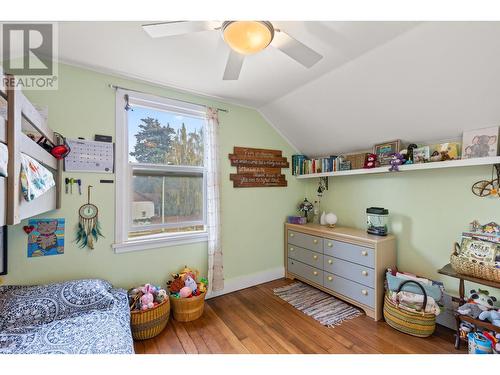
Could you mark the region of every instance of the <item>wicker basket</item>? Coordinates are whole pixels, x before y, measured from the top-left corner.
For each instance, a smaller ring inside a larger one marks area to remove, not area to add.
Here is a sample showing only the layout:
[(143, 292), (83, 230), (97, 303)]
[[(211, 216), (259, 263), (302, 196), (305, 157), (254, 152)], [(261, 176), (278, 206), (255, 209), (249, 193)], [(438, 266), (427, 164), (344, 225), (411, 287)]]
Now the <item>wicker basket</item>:
[(171, 296), (170, 298), (171, 306), (172, 304), (173, 317), (176, 321), (185, 322), (192, 321), (198, 319), (203, 314), (204, 306), (205, 293), (202, 293), (201, 295), (188, 298), (175, 298)]
[(162, 332), (162, 331), (166, 326), (169, 319), (170, 311), (170, 304), (169, 299), (165, 299), (164, 301), (155, 307), (144, 311), (136, 310), (131, 311), (131, 327), (132, 335), (135, 340), (143, 340), (155, 337)]
[[(436, 324), (436, 318), (435, 314), (422, 312), (413, 312), (402, 309), (395, 303), (390, 298), (386, 292), (384, 300), (383, 314), (386, 322), (393, 328), (401, 332), (418, 337), (428, 337), (434, 333)], [(423, 287), (418, 283), (412, 280), (408, 280), (400, 284), (398, 291), (399, 292), (405, 284), (410, 283), (418, 285), (422, 291), (424, 296), (423, 306), (426, 306), (427, 302), (427, 295)]]
[(465, 275), (472, 276), (478, 278), (496, 282), (500, 282), (500, 269), (493, 267), (486, 266), (474, 263), (464, 258), (459, 256), (460, 247), (458, 243), (455, 243), (454, 249), (451, 255), (450, 259), (450, 263), (453, 269), (458, 273)]

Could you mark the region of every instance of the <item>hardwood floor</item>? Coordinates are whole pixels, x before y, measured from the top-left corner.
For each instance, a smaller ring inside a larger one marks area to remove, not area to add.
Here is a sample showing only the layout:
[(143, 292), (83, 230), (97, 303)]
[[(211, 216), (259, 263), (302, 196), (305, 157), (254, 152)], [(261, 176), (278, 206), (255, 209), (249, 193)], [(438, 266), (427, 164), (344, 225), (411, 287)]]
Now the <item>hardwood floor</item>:
[(333, 328), (324, 327), (273, 294), (273, 288), (285, 285), (291, 281), (282, 279), (211, 299), (206, 302), (204, 314), (199, 320), (181, 324), (171, 318), (165, 330), (158, 336), (153, 339), (135, 342), (135, 349), (137, 354), (151, 354), (242, 353), (246, 354), (277, 353), (364, 353), (368, 354), (391, 353), (414, 353), (429, 354), (464, 353), (466, 350), (456, 351), (453, 345), (453, 332), (446, 328), (439, 326), (432, 337), (425, 339), (413, 337), (396, 331), (383, 322), (375, 322), (370, 318), (364, 316), (344, 322), (341, 326)]

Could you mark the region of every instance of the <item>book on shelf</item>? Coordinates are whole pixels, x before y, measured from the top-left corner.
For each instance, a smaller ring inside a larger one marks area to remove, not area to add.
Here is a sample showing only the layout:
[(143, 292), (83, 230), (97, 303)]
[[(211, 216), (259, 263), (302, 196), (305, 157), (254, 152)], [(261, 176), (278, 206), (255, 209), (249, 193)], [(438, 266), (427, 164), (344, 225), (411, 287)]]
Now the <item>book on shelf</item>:
[(339, 160), (337, 160), (337, 156), (332, 155), (328, 157), (316, 158), (311, 159), (304, 155), (295, 154), (297, 155), (292, 155), (292, 174), (295, 175), (311, 174), (318, 173), (333, 172), (339, 170)]

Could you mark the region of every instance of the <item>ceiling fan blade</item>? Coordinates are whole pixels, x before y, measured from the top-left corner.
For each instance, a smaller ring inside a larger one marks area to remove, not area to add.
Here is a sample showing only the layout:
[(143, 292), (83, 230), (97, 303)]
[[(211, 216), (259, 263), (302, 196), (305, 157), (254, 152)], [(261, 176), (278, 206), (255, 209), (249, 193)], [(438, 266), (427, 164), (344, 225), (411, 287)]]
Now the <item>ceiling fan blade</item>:
[(304, 44), (297, 40), (292, 37), (285, 32), (281, 30), (275, 34), (272, 44), (275, 48), (277, 48), (296, 61), (309, 69), (311, 67), (324, 57), (318, 53)]
[(143, 25), (143, 29), (153, 38), (181, 35), (191, 33), (203, 31), (214, 30), (218, 25), (218, 23), (207, 21), (175, 21), (171, 22), (167, 22)]
[(223, 80), (238, 80), (239, 76), (245, 56), (238, 53), (231, 49), (227, 61), (223, 77)]

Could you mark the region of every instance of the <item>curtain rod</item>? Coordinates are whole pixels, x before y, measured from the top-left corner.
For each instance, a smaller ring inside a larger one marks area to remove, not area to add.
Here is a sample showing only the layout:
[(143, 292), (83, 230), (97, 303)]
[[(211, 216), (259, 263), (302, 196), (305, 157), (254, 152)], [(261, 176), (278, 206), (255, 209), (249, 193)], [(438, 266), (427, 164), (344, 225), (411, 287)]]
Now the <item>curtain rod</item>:
[[(139, 93), (151, 95), (150, 93), (145, 92), (133, 89), (131, 89), (112, 84), (107, 85), (116, 90), (116, 89), (120, 89)], [(199, 103), (190, 102), (185, 100), (180, 100), (180, 99), (164, 97), (164, 98), (174, 100), (185, 103), (190, 104), (200, 105)], [(227, 113), (230, 111), (229, 110), (217, 107), (216, 110), (222, 112)], [(203, 106), (207, 107), (207, 105), (201, 105)]]

